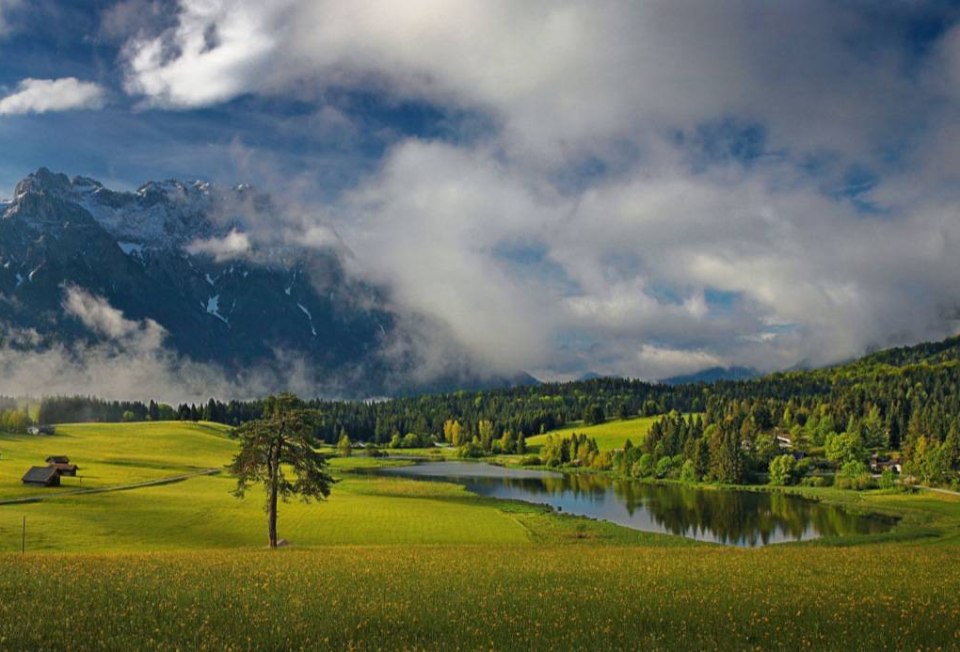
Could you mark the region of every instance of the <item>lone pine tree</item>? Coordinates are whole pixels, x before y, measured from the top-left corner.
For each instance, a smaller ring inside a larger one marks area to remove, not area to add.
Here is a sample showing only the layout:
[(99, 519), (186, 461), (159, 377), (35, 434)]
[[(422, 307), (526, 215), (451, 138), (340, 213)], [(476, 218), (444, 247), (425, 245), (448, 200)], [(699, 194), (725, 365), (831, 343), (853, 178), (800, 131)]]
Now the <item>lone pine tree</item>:
[(234, 495), (243, 499), (249, 486), (256, 483), (263, 483), (267, 496), (265, 507), (268, 517), (269, 546), (276, 549), (278, 543), (277, 528), (278, 500), (288, 501), (290, 496), (297, 495), (305, 502), (324, 499), (329, 495), (331, 486), (335, 481), (328, 472), (325, 458), (314, 450), (310, 440), (312, 431), (307, 414), (298, 398), (290, 394), (282, 394), (265, 399), (263, 418), (246, 422), (234, 431), (240, 440), (240, 450), (228, 468), (238, 480)]

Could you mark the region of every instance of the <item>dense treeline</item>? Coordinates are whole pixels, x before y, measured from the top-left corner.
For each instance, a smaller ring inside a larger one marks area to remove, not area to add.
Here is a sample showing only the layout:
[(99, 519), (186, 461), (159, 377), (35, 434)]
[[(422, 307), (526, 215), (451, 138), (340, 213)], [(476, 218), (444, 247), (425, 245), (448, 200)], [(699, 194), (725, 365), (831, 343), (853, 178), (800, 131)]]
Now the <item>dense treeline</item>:
[(18, 400), (10, 397), (0, 396), (0, 429), (6, 432), (19, 433), (24, 433), (33, 423), (29, 413), (29, 409), (25, 406), (21, 406)]
[[(410, 433), (442, 440), (444, 426), (447, 421), (458, 421), (466, 439), (482, 438), (481, 422), (493, 423), (493, 439), (501, 439), (505, 432), (527, 436), (549, 431), (570, 422), (600, 423), (608, 418), (660, 414), (675, 410), (687, 412), (703, 410), (710, 391), (705, 385), (670, 386), (627, 379), (606, 378), (572, 383), (550, 383), (499, 390), (428, 395), (382, 401), (333, 401), (317, 399), (306, 401), (305, 407), (316, 412), (316, 438), (334, 445), (345, 431), (353, 441), (366, 441), (386, 445), (397, 435), (403, 437)], [(237, 401), (223, 402), (211, 399), (205, 404), (181, 404), (175, 409), (156, 403), (106, 401), (89, 397), (53, 397), (41, 402), (41, 421), (47, 423), (90, 421), (113, 421), (132, 420), (173, 417), (182, 420), (206, 420), (236, 425), (261, 416), (262, 401)]]
[[(754, 380), (671, 386), (628, 379), (604, 378), (568, 383), (548, 383), (496, 390), (428, 395), (372, 402), (311, 400), (304, 403), (314, 414), (315, 438), (334, 445), (344, 438), (395, 447), (421, 446), (445, 441), (458, 447), (470, 446), (467, 455), (518, 451), (527, 437), (580, 421), (588, 425), (612, 418), (666, 414), (635, 449), (619, 452), (610, 464), (627, 474), (740, 482), (770, 474), (774, 479), (795, 483), (815, 474), (822, 460), (838, 468), (853, 481), (864, 476), (869, 453), (896, 454), (905, 469), (927, 483), (956, 484), (960, 465), (960, 337), (946, 341), (877, 352), (851, 363), (818, 370), (781, 373)], [(155, 403), (106, 401), (82, 397), (56, 397), (42, 400), (39, 421), (43, 423), (161, 419), (206, 420), (236, 425), (261, 416), (261, 401), (217, 401), (173, 407)], [(777, 460), (776, 474), (771, 466)]]
[(93, 397), (75, 396), (71, 397), (58, 396), (41, 399), (37, 417), (38, 422), (44, 424), (75, 422), (111, 422), (157, 420), (172, 420), (178, 418), (173, 407), (150, 400), (147, 404), (140, 401), (109, 401)]
[[(754, 392), (724, 391), (722, 385), (708, 400), (704, 416), (686, 419), (674, 413), (657, 421), (639, 448), (628, 451), (616, 461), (621, 472), (640, 477), (681, 477), (685, 479), (737, 483), (768, 477), (774, 484), (817, 483), (824, 479), (815, 473), (824, 466), (835, 470), (839, 486), (862, 487), (871, 483), (870, 471), (891, 473), (894, 467), (923, 483), (956, 486), (960, 480), (960, 363), (956, 359), (956, 339), (953, 348), (925, 345), (917, 351), (901, 350), (872, 356), (853, 364), (819, 371), (782, 374), (751, 383)], [(895, 367), (884, 360), (907, 363)], [(928, 353), (935, 362), (931, 363), (921, 356)]]

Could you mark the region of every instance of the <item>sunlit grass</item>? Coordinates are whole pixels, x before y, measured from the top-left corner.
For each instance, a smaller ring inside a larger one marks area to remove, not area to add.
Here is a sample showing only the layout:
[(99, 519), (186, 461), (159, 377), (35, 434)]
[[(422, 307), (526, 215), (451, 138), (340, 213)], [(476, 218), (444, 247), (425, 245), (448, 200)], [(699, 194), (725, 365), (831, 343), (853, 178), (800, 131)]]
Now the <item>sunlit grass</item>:
[(574, 433), (584, 434), (597, 440), (598, 446), (601, 451), (611, 450), (623, 447), (624, 443), (629, 438), (634, 445), (639, 444), (645, 437), (651, 426), (659, 417), (639, 417), (625, 420), (611, 420), (604, 423), (590, 426), (581, 425), (555, 430), (543, 435), (538, 435), (527, 439), (527, 443), (532, 452), (536, 452), (544, 442), (547, 434), (565, 438)]
[[(481, 498), (455, 484), (369, 475), (369, 467), (406, 462), (355, 456), (330, 462), (339, 479), (328, 502), (308, 505), (293, 501), (280, 507), (280, 535), (293, 543), (290, 549), (267, 552), (262, 494), (255, 489), (244, 502), (232, 497), (233, 480), (226, 475), (196, 477), (174, 484), (114, 493), (65, 496), (42, 503), (0, 506), (0, 649), (106, 648), (119, 649), (644, 649), (793, 649), (956, 648), (960, 643), (960, 571), (956, 563), (960, 501), (951, 496), (806, 489), (810, 495), (864, 509), (896, 511), (905, 523), (884, 544), (871, 537), (853, 538), (845, 548), (826, 542), (745, 550), (696, 543), (683, 538), (633, 531), (609, 523), (556, 515), (540, 507)], [(16, 495), (23, 463), (52, 454), (67, 454), (92, 474), (87, 482), (122, 482), (226, 465), (236, 447), (224, 428), (190, 424), (68, 425), (54, 438), (0, 437), (0, 493)], [(605, 425), (607, 438), (631, 436), (642, 420)], [(21, 517), (27, 516), (27, 555), (19, 554)]]
[(161, 555), (0, 555), (0, 647), (14, 649), (94, 648), (129, 649), (658, 649), (955, 649), (960, 639), (960, 578), (953, 550), (915, 546), (877, 546), (853, 549), (772, 548), (748, 551), (719, 548), (675, 549), (571, 546), (534, 548), (498, 545), (462, 547), (338, 547), (308, 550), (173, 553)]
[[(203, 469), (222, 467), (234, 453), (236, 444), (227, 437), (229, 429), (223, 425), (206, 423), (157, 422), (129, 424), (71, 424), (58, 426), (54, 436), (13, 435), (0, 433), (0, 499), (65, 492), (71, 489), (104, 487), (134, 483), (188, 473)], [(67, 455), (79, 468), (79, 477), (63, 477), (61, 488), (41, 488), (22, 485), (21, 478), (32, 465), (45, 466), (45, 458), (52, 455)]]

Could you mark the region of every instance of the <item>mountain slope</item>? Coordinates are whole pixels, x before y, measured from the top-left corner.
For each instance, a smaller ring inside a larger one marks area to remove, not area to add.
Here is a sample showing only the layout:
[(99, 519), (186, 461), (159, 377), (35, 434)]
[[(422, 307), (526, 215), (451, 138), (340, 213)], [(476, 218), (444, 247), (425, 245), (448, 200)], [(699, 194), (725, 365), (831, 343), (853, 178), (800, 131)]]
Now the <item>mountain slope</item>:
[[(405, 336), (383, 290), (347, 274), (344, 263), (349, 253), (335, 238), (318, 248), (255, 240), (246, 229), (252, 220), (279, 224), (278, 214), (269, 197), (244, 186), (226, 189), (199, 182), (190, 184), (173, 181), (146, 184), (134, 192), (113, 192), (90, 178), (69, 178), (42, 168), (19, 183), (12, 203), (0, 206), (0, 317), (6, 344), (41, 349), (57, 345), (94, 344), (151, 334), (172, 354), (215, 366), (229, 375), (242, 376), (252, 368), (269, 367), (280, 377), (296, 372), (315, 382), (317, 392), (361, 396), (406, 390), (404, 375), (417, 361), (411, 353), (389, 354)], [(466, 362), (444, 377), (427, 379), (440, 388), (480, 382)]]
[(670, 377), (662, 380), (663, 384), (673, 385), (693, 383), (712, 383), (725, 380), (747, 380), (758, 377), (760, 374), (754, 369), (746, 367), (738, 367), (715, 367), (704, 369), (694, 373)]

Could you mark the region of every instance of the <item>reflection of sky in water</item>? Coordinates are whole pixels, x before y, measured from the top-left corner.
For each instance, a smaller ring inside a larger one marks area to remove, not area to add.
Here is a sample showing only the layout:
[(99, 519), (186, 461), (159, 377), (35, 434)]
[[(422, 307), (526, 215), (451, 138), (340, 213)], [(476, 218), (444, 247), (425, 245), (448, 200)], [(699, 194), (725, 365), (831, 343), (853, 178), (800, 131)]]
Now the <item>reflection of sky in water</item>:
[(379, 473), (459, 483), (478, 495), (548, 505), (565, 513), (604, 520), (639, 530), (678, 535), (698, 540), (742, 546), (754, 546), (811, 539), (823, 536), (875, 533), (889, 529), (890, 524), (882, 520), (848, 514), (835, 507), (823, 505), (795, 496), (757, 492), (704, 490), (678, 485), (657, 485), (590, 475), (575, 475), (507, 468), (477, 462), (438, 462), (382, 469)]

